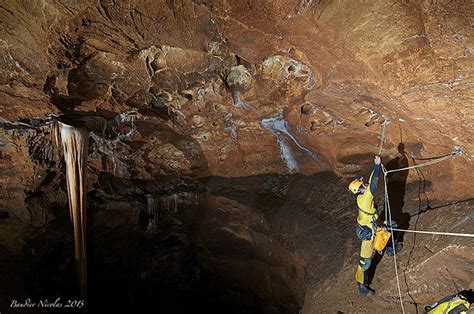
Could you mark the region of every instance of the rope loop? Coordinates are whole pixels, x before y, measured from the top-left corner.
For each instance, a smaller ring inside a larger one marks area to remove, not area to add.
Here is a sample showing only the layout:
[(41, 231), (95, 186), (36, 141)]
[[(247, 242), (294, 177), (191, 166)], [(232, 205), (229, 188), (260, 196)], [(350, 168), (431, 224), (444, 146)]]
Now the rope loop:
[[(384, 174), (384, 202), (385, 218), (386, 220), (388, 217), (389, 225), (392, 225), (392, 220), (387, 183), (387, 177), (388, 173), (408, 170), (435, 164), (442, 161), (447, 160), (462, 153), (462, 147), (455, 147), (455, 149), (449, 154), (445, 156), (434, 159), (428, 162), (417, 165), (397, 169), (387, 170), (383, 164), (380, 165)], [(455, 233), (439, 232), (423, 231), (409, 230), (390, 228), (391, 235), (392, 239), (392, 245), (396, 280), (398, 291), (401, 309), (402, 313), (405, 314), (403, 299), (401, 291), (397, 262), (395, 243), (394, 231), (400, 231), (420, 233), (431, 234), (446, 235), (459, 236), (470, 237), (474, 237), (474, 234), (465, 234)], [(382, 125), (382, 132), (381, 141), (379, 149), (379, 156), (381, 153), (384, 140), (385, 131), (385, 127), (389, 120), (385, 119)]]

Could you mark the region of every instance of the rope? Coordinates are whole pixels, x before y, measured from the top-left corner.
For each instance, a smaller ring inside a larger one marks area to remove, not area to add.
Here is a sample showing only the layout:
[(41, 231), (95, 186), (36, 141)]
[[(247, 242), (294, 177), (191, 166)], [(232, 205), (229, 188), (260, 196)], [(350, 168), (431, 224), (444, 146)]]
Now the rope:
[[(384, 194), (385, 202), (384, 206), (385, 212), (385, 218), (389, 220), (389, 225), (392, 225), (392, 220), (391, 213), (388, 190), (387, 185), (387, 177), (388, 173), (391, 173), (423, 167), (435, 164), (442, 161), (447, 160), (461, 153), (463, 149), (460, 147), (455, 147), (455, 150), (451, 154), (438, 158), (432, 160), (428, 162), (417, 165), (396, 169), (391, 170), (387, 171), (387, 170), (383, 164), (380, 165), (384, 174)], [(390, 228), (391, 235), (392, 239), (392, 245), (394, 261), (394, 265), (397, 285), (399, 297), (401, 308), (403, 314), (405, 313), (404, 308), (398, 272), (395, 243), (394, 236), (394, 231), (401, 231), (417, 233), (433, 234), (444, 235), (461, 236), (468, 237), (474, 237), (474, 234), (449, 233), (443, 232), (419, 231)], [(385, 126), (389, 120), (385, 119), (382, 125), (382, 133), (378, 156), (380, 156), (384, 140)]]
[(460, 154), (462, 152), (462, 148), (460, 147), (455, 147), (454, 151), (448, 155), (438, 158), (435, 159), (425, 163), (420, 164), (402, 168), (390, 170), (385, 170), (387, 174), (390, 173), (396, 172), (413, 169), (421, 167), (423, 167), (435, 164), (442, 161), (447, 160), (455, 156)]
[[(384, 174), (384, 184), (385, 212), (385, 216), (389, 221), (389, 225), (392, 225), (391, 211), (390, 206), (388, 190), (387, 183), (387, 177), (388, 173), (412, 169), (425, 166), (431, 165), (451, 158), (459, 154), (463, 150), (457, 146), (454, 151), (449, 155), (438, 158), (429, 162), (404, 168), (396, 169), (388, 171), (382, 163), (381, 167)], [(401, 308), (403, 314), (405, 313), (404, 308), (403, 301), (399, 279), (397, 262), (396, 253), (394, 231), (401, 231), (417, 233), (448, 235), (457, 236), (474, 237), (474, 234), (449, 233), (443, 232), (420, 231), (408, 230), (394, 228), (390, 228), (391, 235), (392, 239), (392, 245), (394, 261), (395, 272), (398, 291)]]
[(386, 124), (388, 124), (388, 120), (385, 118), (384, 122), (382, 124), (382, 130), (381, 141), (380, 143), (378, 155), (380, 156), (382, 151), (382, 148), (384, 140), (385, 128)]
[[(400, 303), (402, 314), (405, 314), (404, 308), (399, 279), (397, 262), (396, 255), (395, 241), (393, 229), (390, 229), (392, 241), (392, 245), (394, 260), (394, 265), (397, 285)], [(388, 214), (389, 224), (392, 225), (391, 213), (390, 208), (388, 191), (387, 184), (387, 176), (388, 172), (383, 164), (380, 164), (384, 174), (384, 195), (385, 199), (384, 203), (385, 217), (386, 220), (387, 216), (387, 212)], [(384, 140), (385, 127), (387, 122), (386, 118), (383, 123), (381, 141), (379, 149), (379, 157), (381, 153)]]
[(436, 235), (452, 236), (467, 237), (474, 237), (474, 234), (459, 233), (439, 232), (428, 231), (410, 230), (393, 228), (387, 228), (394, 231), (399, 231), (415, 233), (427, 234)]
[(388, 216), (388, 208), (387, 204), (389, 203), (388, 195), (387, 178), (387, 174), (386, 169), (382, 163), (381, 166), (381, 167), (384, 174), (384, 216), (386, 220)]
[[(394, 232), (393, 229), (390, 229), (392, 240), (392, 245), (394, 261), (394, 265), (397, 285), (400, 303), (402, 311), (402, 314), (405, 314), (402, 295), (401, 293), (401, 289), (399, 279), (397, 262), (396, 253)], [(385, 201), (385, 212), (388, 213), (389, 225), (392, 225), (391, 211), (390, 208), (389, 198), (387, 186), (387, 174), (388, 174), (385, 168), (382, 163), (382, 169), (384, 173)]]

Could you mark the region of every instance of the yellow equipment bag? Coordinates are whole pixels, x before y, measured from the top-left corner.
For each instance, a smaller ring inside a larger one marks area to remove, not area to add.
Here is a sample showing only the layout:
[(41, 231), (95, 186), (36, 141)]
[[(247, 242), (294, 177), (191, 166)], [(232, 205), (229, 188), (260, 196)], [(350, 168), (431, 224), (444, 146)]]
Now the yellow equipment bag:
[(379, 227), (378, 226), (375, 233), (375, 237), (373, 242), (373, 246), (374, 250), (379, 251), (383, 251), (383, 250), (386, 246), (390, 238), (391, 234), (390, 232)]
[(464, 296), (458, 294), (456, 295), (452, 295), (445, 298), (441, 300), (430, 306), (425, 307), (425, 313), (434, 314), (456, 313), (457, 314), (462, 313), (466, 313), (470, 307), (470, 304)]

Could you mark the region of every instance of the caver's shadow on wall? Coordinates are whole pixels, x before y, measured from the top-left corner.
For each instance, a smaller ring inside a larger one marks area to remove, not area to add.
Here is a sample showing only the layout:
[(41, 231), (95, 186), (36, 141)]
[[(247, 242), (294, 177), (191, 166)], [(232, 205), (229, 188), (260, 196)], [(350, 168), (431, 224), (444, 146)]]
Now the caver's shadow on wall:
[[(387, 188), (391, 213), (391, 219), (397, 222), (399, 229), (409, 229), (410, 214), (403, 211), (407, 177), (409, 170), (403, 170), (401, 171), (393, 172), (387, 175)], [(398, 146), (398, 151), (400, 155), (387, 163), (386, 168), (388, 170), (392, 170), (405, 168), (409, 166), (404, 144), (401, 142)], [(396, 232), (395, 239), (402, 243), (405, 233), (403, 232)], [(389, 217), (383, 217), (386, 221)]]

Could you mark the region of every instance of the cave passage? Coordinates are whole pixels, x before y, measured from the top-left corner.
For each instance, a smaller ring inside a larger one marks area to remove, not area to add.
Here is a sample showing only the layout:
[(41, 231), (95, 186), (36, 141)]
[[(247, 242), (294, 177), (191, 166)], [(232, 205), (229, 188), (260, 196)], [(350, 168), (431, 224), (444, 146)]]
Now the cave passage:
[[(124, 309), (136, 311), (152, 307), (163, 313), (185, 313), (197, 309), (212, 313), (296, 313), (302, 308), (307, 284), (327, 279), (341, 267), (347, 246), (351, 247), (352, 235), (351, 222), (337, 219), (346, 204), (338, 197), (329, 198), (340, 192), (339, 178), (330, 172), (311, 176), (271, 174), (239, 178), (207, 177), (194, 182), (174, 186), (173, 191), (152, 191), (153, 183), (149, 183), (147, 195), (122, 195), (111, 200), (112, 191), (126, 191), (143, 182), (135, 182), (109, 177), (103, 188), (88, 192), (88, 206), (92, 217), (88, 235), (88, 310)], [(73, 263), (67, 252), (72, 249), (72, 243), (65, 241), (58, 242), (37, 260), (30, 275), (32, 279), (28, 289), (35, 295), (72, 296), (78, 292)], [(135, 217), (120, 217), (124, 207), (137, 206)], [(32, 246), (38, 245), (38, 240), (31, 240)], [(150, 223), (156, 226), (151, 233)], [(66, 218), (58, 216), (58, 222)]]

